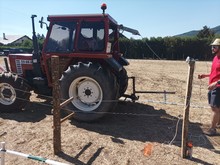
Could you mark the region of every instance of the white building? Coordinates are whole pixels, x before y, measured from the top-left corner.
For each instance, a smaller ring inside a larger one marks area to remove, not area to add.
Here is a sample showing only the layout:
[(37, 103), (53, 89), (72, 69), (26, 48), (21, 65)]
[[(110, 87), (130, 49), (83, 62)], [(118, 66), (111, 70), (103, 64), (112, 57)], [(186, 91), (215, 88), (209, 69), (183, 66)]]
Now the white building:
[(0, 45), (15, 45), (20, 44), (27, 40), (33, 41), (27, 36), (25, 35), (5, 35), (5, 33), (3, 33), (3, 37), (0, 37)]

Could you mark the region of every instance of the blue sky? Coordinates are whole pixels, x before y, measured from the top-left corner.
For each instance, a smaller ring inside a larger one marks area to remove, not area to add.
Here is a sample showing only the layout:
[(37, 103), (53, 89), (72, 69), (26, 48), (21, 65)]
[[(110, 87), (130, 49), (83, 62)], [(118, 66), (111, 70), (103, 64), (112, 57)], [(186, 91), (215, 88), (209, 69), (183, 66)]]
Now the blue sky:
[(46, 34), (46, 31), (39, 28), (38, 20), (43, 16), (46, 20), (47, 15), (58, 14), (79, 14), (102, 13), (100, 7), (102, 3), (107, 3), (107, 8), (106, 13), (110, 14), (118, 23), (136, 29), (141, 33), (142, 37), (160, 37), (171, 36), (194, 30), (201, 30), (205, 25), (211, 28), (220, 25), (220, 0), (148, 0), (0, 0), (0, 37), (3, 33), (8, 34), (25, 35), (32, 36), (31, 17), (32, 13), (38, 16), (35, 24), (36, 26), (36, 32), (42, 34)]

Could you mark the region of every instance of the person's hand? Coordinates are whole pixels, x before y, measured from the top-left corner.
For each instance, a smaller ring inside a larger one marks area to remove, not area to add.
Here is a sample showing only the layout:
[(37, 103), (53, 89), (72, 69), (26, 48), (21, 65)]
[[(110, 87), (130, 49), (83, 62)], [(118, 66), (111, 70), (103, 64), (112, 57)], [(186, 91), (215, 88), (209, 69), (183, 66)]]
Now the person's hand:
[(214, 82), (208, 86), (208, 90), (212, 90), (216, 88), (217, 82), (218, 81)]
[(206, 77), (202, 74), (200, 75), (198, 75), (198, 79), (202, 79)]
[(205, 74), (200, 74), (199, 76), (198, 74), (198, 79), (202, 79), (210, 76)]

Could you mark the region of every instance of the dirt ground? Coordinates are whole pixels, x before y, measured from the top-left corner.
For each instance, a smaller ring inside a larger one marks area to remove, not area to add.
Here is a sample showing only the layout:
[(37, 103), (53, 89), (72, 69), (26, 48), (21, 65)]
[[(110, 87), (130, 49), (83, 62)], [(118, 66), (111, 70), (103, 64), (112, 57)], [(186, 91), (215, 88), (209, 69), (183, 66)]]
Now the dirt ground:
[[(136, 76), (136, 91), (160, 91), (175, 92), (175, 94), (151, 94), (153, 93), (138, 94), (139, 100), (135, 102), (122, 98), (119, 102), (117, 108), (98, 121), (93, 123), (83, 123), (72, 120), (68, 120), (61, 124), (62, 136), (62, 152), (58, 155), (53, 155), (53, 116), (51, 112), (52, 105), (51, 98), (36, 95), (32, 93), (29, 103), (24, 111), (19, 113), (0, 113), (0, 142), (6, 142), (6, 149), (42, 157), (69, 164), (84, 165), (92, 164), (95, 165), (119, 165), (170, 164), (181, 164), (196, 165), (194, 164), (220, 165), (220, 136), (210, 137), (203, 134), (203, 131), (209, 127), (211, 113), (207, 103), (207, 84), (208, 80), (198, 80), (196, 76), (200, 73), (208, 73), (211, 65), (211, 62), (202, 62), (196, 61), (194, 76), (190, 111), (189, 140), (193, 141), (193, 159), (181, 159), (182, 117), (183, 113), (189, 65), (184, 61), (146, 60), (129, 60), (130, 65), (126, 67), (129, 76)], [(41, 164), (43, 163), (6, 154), (6, 165), (28, 165)], [(145, 148), (152, 144), (151, 154), (144, 155)], [(130, 94), (132, 91), (131, 81), (129, 79), (129, 87), (126, 93)], [(217, 130), (220, 134), (220, 129)]]

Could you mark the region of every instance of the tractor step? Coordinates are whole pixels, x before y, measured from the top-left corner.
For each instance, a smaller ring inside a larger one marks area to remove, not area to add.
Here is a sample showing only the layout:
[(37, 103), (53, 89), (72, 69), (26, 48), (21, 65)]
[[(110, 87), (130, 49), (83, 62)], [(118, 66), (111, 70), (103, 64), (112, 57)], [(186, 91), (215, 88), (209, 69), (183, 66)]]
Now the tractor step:
[(38, 86), (39, 85), (46, 85), (47, 84), (45, 79), (41, 77), (34, 77), (33, 80), (33, 84)]
[(46, 79), (42, 77), (34, 77), (33, 80), (33, 84), (35, 88), (35, 89), (34, 91), (39, 94), (46, 95), (50, 95), (48, 96), (52, 95), (52, 88), (49, 88), (48, 86), (47, 79)]

